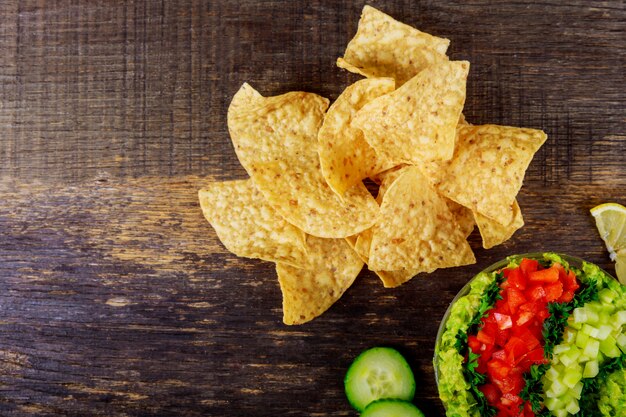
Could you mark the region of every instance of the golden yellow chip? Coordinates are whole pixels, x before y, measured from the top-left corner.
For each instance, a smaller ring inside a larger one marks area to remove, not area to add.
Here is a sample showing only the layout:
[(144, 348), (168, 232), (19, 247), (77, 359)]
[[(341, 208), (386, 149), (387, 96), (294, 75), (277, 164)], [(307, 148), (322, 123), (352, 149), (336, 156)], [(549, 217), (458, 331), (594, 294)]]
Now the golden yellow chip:
[(307, 251), (309, 255), (309, 265), (305, 268), (297, 268), (277, 262), (276, 268), (283, 298), (283, 322), (289, 325), (305, 323), (320, 315), (339, 299), (342, 295), (352, 284), (363, 267), (363, 263), (344, 239), (326, 239), (307, 236)]
[(349, 43), (343, 57), (337, 60), (337, 66), (368, 77), (390, 77), (395, 79), (398, 86), (403, 84), (423, 69), (435, 62), (447, 59), (446, 53), (450, 40), (433, 36), (397, 21), (384, 13), (368, 5), (363, 8), (356, 35)]
[(524, 224), (524, 222), (521, 210), (516, 200), (515, 200), (512, 207), (513, 215), (513, 220), (507, 225), (503, 225), (493, 220), (478, 213), (474, 213), (475, 221), (479, 228), (482, 238), (483, 246), (486, 250), (504, 242), (511, 238), (515, 231), (521, 228)]
[(389, 188), (384, 195), (381, 207), (381, 217), (374, 227), (369, 257), (369, 268), (373, 270), (394, 271), (402, 269), (414, 271), (432, 271), (438, 268), (466, 265), (476, 262), (471, 249), (448, 207), (445, 199), (440, 196), (416, 167), (406, 167), (402, 174)]
[(359, 233), (375, 223), (380, 208), (363, 184), (358, 184), (346, 192), (342, 198), (336, 195), (327, 184), (321, 171), (317, 148), (317, 134), (329, 101), (312, 93), (294, 92), (267, 98), (253, 94), (249, 85), (244, 84), (234, 98), (228, 111), (228, 126), (238, 158), (258, 188), (272, 206), (288, 221), (311, 235), (330, 238), (341, 238)]
[(231, 181), (210, 183), (203, 189), (199, 191), (199, 199), (204, 216), (214, 228), (219, 238), (226, 248), (237, 256), (262, 259), (274, 262), (281, 262), (296, 266), (306, 265), (305, 238), (304, 232), (287, 222), (272, 208), (262, 195), (254, 186), (251, 180)]
[(509, 225), (514, 217), (513, 204), (516, 196), (522, 185), (525, 172), (535, 153), (545, 141), (547, 137), (543, 131), (532, 129), (492, 125), (473, 126), (469, 125), (459, 125), (454, 156), (452, 160), (442, 165), (441, 178), (436, 184), (438, 190), (447, 197), (466, 207), (503, 225)]
[(471, 210), (457, 203), (452, 200), (445, 198), (446, 202), (449, 209), (453, 215), (457, 224), (465, 237), (467, 238), (472, 232), (476, 223), (474, 219), (474, 216)]
[(394, 90), (395, 86), (394, 80), (390, 78), (375, 78), (361, 80), (348, 87), (344, 91), (331, 106), (325, 116), (323, 124), (318, 133), (319, 149), (319, 156), (323, 175), (329, 185), (341, 197), (349, 189), (363, 180), (391, 167), (391, 163), (378, 157), (373, 148), (365, 141), (362, 130), (352, 127), (352, 119), (355, 113), (362, 108), (365, 104), (378, 97)]
[(454, 153), (456, 128), (465, 100), (465, 87), (470, 64), (466, 61), (442, 61), (428, 67), (395, 91), (371, 101), (358, 112), (353, 120), (353, 125), (362, 129), (366, 140), (376, 151), (378, 155), (396, 163), (405, 163), (419, 165), (425, 161), (450, 159)]

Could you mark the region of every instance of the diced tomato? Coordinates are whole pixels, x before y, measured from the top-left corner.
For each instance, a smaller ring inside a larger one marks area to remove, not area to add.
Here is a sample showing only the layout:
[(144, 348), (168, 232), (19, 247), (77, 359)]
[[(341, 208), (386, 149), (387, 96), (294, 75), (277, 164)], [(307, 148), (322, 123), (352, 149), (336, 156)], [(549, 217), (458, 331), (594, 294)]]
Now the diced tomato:
[(526, 279), (523, 272), (519, 267), (515, 269), (509, 269), (505, 270), (505, 274), (506, 280), (510, 287), (520, 290), (524, 290), (526, 287)]
[(469, 335), (468, 338), (468, 345), (472, 352), (476, 354), (479, 354), (482, 343), (479, 341), (475, 335)]
[(509, 288), (507, 291), (507, 301), (509, 308), (511, 314), (515, 314), (517, 311), (519, 306), (525, 303), (526, 299), (522, 291), (514, 288)]
[(527, 276), (532, 273), (538, 270), (539, 268), (539, 263), (537, 260), (533, 260), (525, 258), (521, 261), (519, 269)]
[(546, 293), (545, 288), (541, 285), (536, 285), (538, 286), (531, 287), (526, 293), (529, 299), (533, 301), (540, 301), (545, 299)]
[(562, 295), (561, 296), (557, 301), (557, 302), (562, 303), (567, 303), (573, 300), (574, 296), (574, 291), (570, 290), (564, 290)]
[(553, 283), (559, 280), (559, 270), (554, 266), (550, 267), (550, 268), (542, 270), (538, 270), (529, 274), (529, 282), (540, 282)]
[(575, 292), (579, 287), (580, 286), (575, 275), (573, 271), (570, 270), (564, 279), (562, 280), (566, 291), (570, 291)]
[(513, 366), (517, 364), (518, 360), (528, 352), (528, 348), (525, 341), (516, 336), (512, 336), (509, 340), (505, 346), (506, 358), (507, 363)]
[(502, 314), (505, 314), (510, 315), (511, 313), (506, 298), (504, 298), (497, 301), (494, 306), (494, 312), (498, 312)]
[(516, 330), (513, 335), (521, 339), (526, 345), (528, 350), (536, 349), (540, 344), (539, 340), (535, 337), (529, 329), (525, 327), (521, 327)]
[(532, 407), (530, 403), (528, 402), (529, 401), (525, 402), (523, 410), (524, 412), (524, 417), (535, 417), (535, 413), (532, 411)]
[(494, 403), (498, 402), (498, 401), (500, 397), (500, 392), (498, 388), (494, 385), (491, 383), (487, 383), (479, 387), (479, 389), (485, 396), (489, 403), (493, 404)]
[(519, 374), (512, 373), (508, 376), (505, 376), (501, 378), (497, 379), (493, 379), (494, 384), (504, 393), (519, 393), (523, 387), (524, 383), (523, 375)]
[(488, 374), (494, 382), (502, 379), (508, 376), (512, 368), (502, 360), (494, 359), (487, 364)]
[(513, 325), (512, 320), (510, 315), (498, 313), (497, 312), (493, 314), (495, 315), (494, 316), (499, 329), (502, 330), (508, 329), (512, 327)]
[(547, 302), (551, 302), (559, 299), (563, 293), (563, 286), (562, 282), (558, 281), (554, 283), (546, 286), (545, 285), (546, 300)]
[(487, 345), (493, 345), (495, 342), (495, 334), (493, 333), (488, 332), (483, 329), (482, 329), (478, 331), (477, 336), (478, 340), (482, 343), (483, 343)]
[(528, 311), (522, 311), (517, 317), (517, 318), (515, 322), (517, 326), (522, 326), (528, 323), (533, 319), (534, 315), (532, 312)]
[(496, 340), (495, 342), (497, 346), (502, 347), (505, 345), (510, 336), (511, 329), (507, 329), (503, 330), (498, 330), (496, 334)]
[(502, 349), (500, 350), (494, 351), (491, 358), (503, 361), (506, 361), (506, 353), (504, 349)]
[(501, 401), (504, 405), (509, 406), (519, 406), (522, 404), (523, 400), (517, 395), (510, 393), (506, 393), (502, 395)]
[(531, 365), (537, 364), (541, 364), (548, 363), (548, 360), (544, 356), (544, 352), (543, 347), (540, 347), (530, 351), (524, 355), (522, 357), (518, 363), (519, 367), (526, 369), (529, 369)]

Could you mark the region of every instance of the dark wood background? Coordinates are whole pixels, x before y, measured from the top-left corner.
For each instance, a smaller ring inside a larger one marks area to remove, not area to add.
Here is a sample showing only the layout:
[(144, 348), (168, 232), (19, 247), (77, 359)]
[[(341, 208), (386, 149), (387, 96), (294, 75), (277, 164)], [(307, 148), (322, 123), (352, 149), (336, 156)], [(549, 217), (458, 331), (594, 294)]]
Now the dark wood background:
[(490, 251), (482, 250), (476, 232), (471, 239), (478, 261), (474, 266), (434, 272), (393, 290), (383, 288), (374, 275), (365, 270), (351, 289), (323, 317), (300, 327), (286, 327), (281, 323), (281, 296), (272, 264), (238, 258), (226, 252), (201, 216), (195, 191), (208, 181), (244, 178), (227, 134), (226, 111), (231, 97), (245, 80), (267, 96), (294, 90), (312, 91), (333, 99), (357, 77), (334, 66), (355, 31), (363, 1), (279, 1), (1, 0), (0, 5), (0, 416), (355, 416), (344, 397), (341, 381), (347, 366), (361, 350), (379, 344), (397, 346), (410, 360), (419, 383), (415, 403), (431, 416), (443, 416), (434, 381), (431, 359), (438, 322), (455, 294), (473, 274), (508, 254), (552, 250), (582, 257), (614, 271), (587, 210), (604, 201), (626, 202), (626, 7), (624, 1), (371, 1), (373, 5), (419, 29), (451, 39), (450, 57), (472, 61), (465, 113), (470, 122), (508, 124), (545, 129), (550, 138), (532, 162), (519, 198), (527, 224), (509, 242)]

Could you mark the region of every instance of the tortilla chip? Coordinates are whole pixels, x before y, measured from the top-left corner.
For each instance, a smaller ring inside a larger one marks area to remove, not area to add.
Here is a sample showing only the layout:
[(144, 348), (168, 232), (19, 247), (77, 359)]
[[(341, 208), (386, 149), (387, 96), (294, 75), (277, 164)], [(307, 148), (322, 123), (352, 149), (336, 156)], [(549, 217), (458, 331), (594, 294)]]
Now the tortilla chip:
[(441, 179), (436, 181), (436, 187), (442, 194), (458, 203), (503, 225), (510, 225), (514, 217), (513, 203), (522, 185), (525, 172), (535, 153), (545, 141), (547, 137), (543, 131), (532, 129), (492, 125), (473, 126), (469, 125), (459, 125), (454, 156), (452, 160), (441, 166)]
[(368, 77), (390, 77), (395, 79), (398, 86), (403, 84), (426, 67), (438, 61), (447, 59), (446, 53), (450, 40), (433, 36), (397, 21), (384, 13), (370, 6), (366, 5), (363, 9), (356, 35), (349, 43), (343, 57), (337, 60), (337, 66)]
[(507, 225), (503, 225), (478, 213), (474, 212), (475, 221), (479, 228), (482, 238), (483, 246), (485, 249), (489, 249), (506, 241), (511, 238), (515, 231), (521, 228), (524, 224), (522, 213), (517, 201), (515, 200), (512, 207), (513, 215), (513, 220)]
[(471, 210), (457, 203), (452, 200), (445, 198), (446, 202), (449, 209), (453, 215), (457, 224), (465, 237), (466, 238), (471, 234), (474, 229), (475, 223), (474, 215)]
[(393, 92), (378, 98), (367, 104), (358, 112), (353, 120), (353, 125), (362, 129), (368, 142), (380, 156), (396, 163), (404, 163), (416, 165), (433, 160), (449, 160), (453, 155), (455, 144), (456, 127), (465, 101), (465, 87), (470, 64), (466, 61), (445, 61), (430, 66)]
[(438, 268), (466, 265), (476, 262), (471, 249), (448, 207), (444, 198), (439, 195), (416, 167), (406, 167), (402, 174), (390, 187), (386, 192), (381, 205), (381, 218), (374, 227), (369, 257), (369, 268), (373, 270), (395, 271), (401, 269), (431, 272)]
[(234, 98), (228, 111), (228, 125), (237, 156), (257, 187), (273, 207), (288, 221), (311, 235), (330, 238), (341, 238), (359, 233), (374, 224), (379, 210), (374, 199), (363, 184), (358, 184), (346, 192), (342, 199), (333, 192), (322, 175), (317, 149), (317, 134), (329, 101), (312, 93), (293, 92), (278, 96), (265, 98), (259, 95), (250, 94), (250, 85), (244, 84)]
[(289, 325), (305, 323), (322, 314), (350, 287), (363, 267), (363, 263), (349, 246), (344, 239), (324, 239), (311, 236), (307, 236), (306, 240), (309, 257), (309, 265), (303, 269), (297, 268), (281, 263), (277, 263), (276, 268), (283, 298), (283, 322)]
[(392, 163), (378, 157), (375, 151), (365, 140), (361, 130), (351, 126), (353, 116), (367, 103), (380, 96), (394, 90), (395, 86), (394, 80), (389, 78), (363, 79), (344, 89), (344, 91), (331, 106), (326, 114), (323, 124), (318, 133), (319, 151), (322, 172), (328, 184), (338, 195), (342, 196), (350, 188), (365, 179), (391, 167)]
[(204, 216), (214, 228), (220, 240), (229, 251), (241, 257), (256, 258), (274, 262), (282, 262), (290, 265), (299, 266), (306, 265), (305, 234), (299, 229), (284, 220), (254, 186), (251, 180), (241, 180), (237, 181), (216, 182), (199, 191), (199, 199)]

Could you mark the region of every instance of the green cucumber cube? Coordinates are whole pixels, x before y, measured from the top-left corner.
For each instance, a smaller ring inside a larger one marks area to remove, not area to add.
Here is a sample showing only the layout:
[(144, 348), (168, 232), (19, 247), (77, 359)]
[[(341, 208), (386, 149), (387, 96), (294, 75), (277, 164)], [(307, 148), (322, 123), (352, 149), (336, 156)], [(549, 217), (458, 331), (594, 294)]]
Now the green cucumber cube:
[(589, 336), (588, 334), (583, 332), (584, 331), (580, 331), (578, 332), (577, 332), (575, 344), (578, 347), (582, 349), (586, 346), (589, 340)]
[(620, 349), (618, 348), (616, 340), (612, 336), (608, 336), (608, 337), (601, 341), (599, 347), (601, 352), (608, 357), (613, 358), (620, 357), (621, 353)]
[(595, 358), (598, 356), (599, 350), (599, 341), (598, 341), (594, 339), (590, 338), (584, 348), (583, 353), (586, 356), (590, 358)]
[(583, 377), (586, 378), (593, 378), (597, 376), (599, 372), (599, 363), (596, 361), (591, 360), (593, 361), (588, 361), (585, 365), (583, 373)]
[(568, 388), (572, 388), (579, 382), (580, 382), (583, 377), (583, 373), (582, 369), (578, 366), (572, 367), (567, 369), (563, 377), (563, 384)]

